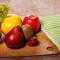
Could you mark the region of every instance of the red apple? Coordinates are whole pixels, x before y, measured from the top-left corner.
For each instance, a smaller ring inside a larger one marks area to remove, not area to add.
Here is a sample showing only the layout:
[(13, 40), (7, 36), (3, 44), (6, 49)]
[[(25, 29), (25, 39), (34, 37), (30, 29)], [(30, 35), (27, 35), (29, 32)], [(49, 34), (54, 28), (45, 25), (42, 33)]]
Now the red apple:
[(40, 25), (39, 18), (35, 16), (31, 15), (30, 16), (26, 16), (23, 21), (24, 26), (25, 24), (29, 24), (31, 28), (35, 33), (39, 31), (40, 27)]
[(24, 46), (24, 37), (21, 29), (20, 26), (17, 26), (13, 28), (10, 32), (6, 34), (5, 41), (6, 45), (10, 48), (19, 48), (23, 46)]

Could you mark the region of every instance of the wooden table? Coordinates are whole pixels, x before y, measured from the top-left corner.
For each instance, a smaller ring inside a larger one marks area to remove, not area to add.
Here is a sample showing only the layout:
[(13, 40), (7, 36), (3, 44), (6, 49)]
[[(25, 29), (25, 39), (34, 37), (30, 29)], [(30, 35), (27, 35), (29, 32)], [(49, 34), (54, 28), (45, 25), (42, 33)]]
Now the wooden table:
[[(33, 14), (39, 16), (47, 16), (60, 14), (60, 0), (0, 0), (0, 3), (2, 3), (10, 5), (12, 7), (9, 13), (11, 13), (12, 12), (17, 14), (20, 15), (24, 16), (29, 14)], [(20, 57), (12, 58), (14, 57), (10, 58), (0, 58), (1, 60), (5, 59), (9, 60), (7, 59), (11, 60), (9, 59), (14, 60), (18, 60), (16, 59), (21, 60), (19, 59), (24, 60), (60, 60), (60, 53), (55, 55), (39, 56), (27, 57)]]
[(56, 54), (58, 55), (51, 55), (43, 56), (39, 56), (27, 57), (17, 57), (13, 58), (15, 57), (5, 58), (0, 58), (2, 60), (60, 60), (60, 54)]

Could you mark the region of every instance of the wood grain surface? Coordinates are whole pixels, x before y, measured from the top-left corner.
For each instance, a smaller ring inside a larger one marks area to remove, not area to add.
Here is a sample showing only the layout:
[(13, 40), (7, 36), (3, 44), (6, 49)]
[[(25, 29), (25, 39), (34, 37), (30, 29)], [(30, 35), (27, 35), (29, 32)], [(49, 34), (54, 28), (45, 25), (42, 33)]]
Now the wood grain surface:
[[(7, 4), (11, 6), (12, 7), (9, 13), (15, 13), (19, 15), (25, 15), (23, 16), (30, 14), (34, 14), (38, 16), (45, 16), (56, 15), (60, 14), (60, 0), (0, 0), (1, 5), (3, 2), (3, 4)], [(21, 60), (19, 59), (24, 60), (60, 60), (60, 53), (55, 55), (39, 56), (27, 57), (23, 57), (9, 58), (0, 58), (2, 60)], [(4, 47), (4, 44), (3, 45)], [(5, 46), (5, 48), (6, 48), (6, 47)]]
[(34, 47), (29, 47), (27, 44), (24, 48), (16, 49), (11, 49), (7, 47), (5, 43), (1, 44), (0, 47), (0, 57), (14, 57), (18, 56), (16, 57), (21, 56), (36, 56), (34, 55), (38, 56), (36, 55), (42, 55), (55, 54), (59, 53), (59, 50), (58, 49), (50, 40), (43, 32), (40, 32), (36, 34), (37, 38), (38, 39), (40, 44), (38, 46)]

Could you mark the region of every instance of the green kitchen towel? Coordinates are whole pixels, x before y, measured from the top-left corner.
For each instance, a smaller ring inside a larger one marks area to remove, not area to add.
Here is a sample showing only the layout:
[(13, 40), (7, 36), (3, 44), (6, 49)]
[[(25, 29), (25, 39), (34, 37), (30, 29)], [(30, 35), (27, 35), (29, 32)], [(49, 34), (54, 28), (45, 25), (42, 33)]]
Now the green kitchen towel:
[(57, 16), (50, 16), (42, 18), (41, 17), (42, 30), (42, 31), (46, 33), (46, 34), (56, 45), (56, 46), (60, 47), (60, 15), (55, 15)]

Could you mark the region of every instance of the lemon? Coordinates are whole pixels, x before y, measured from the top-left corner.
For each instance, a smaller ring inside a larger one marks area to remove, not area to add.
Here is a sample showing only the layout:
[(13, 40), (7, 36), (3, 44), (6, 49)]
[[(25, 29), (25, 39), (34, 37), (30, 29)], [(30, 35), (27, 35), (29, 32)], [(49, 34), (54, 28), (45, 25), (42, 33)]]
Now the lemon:
[(12, 15), (14, 16), (10, 16), (6, 17), (1, 25), (1, 29), (3, 33), (7, 34), (8, 32), (12, 30), (13, 27), (17, 26), (21, 26), (22, 25), (22, 21), (20, 17), (16, 15)]

